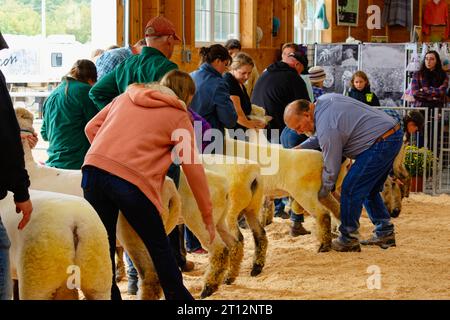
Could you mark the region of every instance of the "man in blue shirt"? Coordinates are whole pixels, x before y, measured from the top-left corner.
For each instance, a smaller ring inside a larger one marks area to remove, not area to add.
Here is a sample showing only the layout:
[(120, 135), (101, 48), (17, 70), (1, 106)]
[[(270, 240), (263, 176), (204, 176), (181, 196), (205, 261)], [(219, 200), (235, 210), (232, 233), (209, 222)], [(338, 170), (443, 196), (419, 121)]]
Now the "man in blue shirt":
[(392, 167), (393, 162), (401, 147), (403, 134), (400, 124), (384, 112), (364, 104), (352, 98), (336, 94), (325, 94), (319, 98), (315, 104), (304, 100), (297, 100), (288, 105), (284, 114), (284, 119), (287, 126), (299, 133), (310, 133), (315, 134), (299, 146), (304, 149), (315, 149), (319, 146), (323, 152), (324, 166), (322, 176), (322, 186), (319, 192), (319, 200), (327, 197), (330, 192), (334, 191), (341, 164), (342, 156), (354, 159), (354, 163), (343, 181), (340, 203), (341, 213), (340, 237), (332, 242), (332, 249), (339, 251), (360, 251), (359, 232), (359, 220), (363, 204), (375, 228), (373, 237), (360, 243), (364, 245), (378, 245), (383, 248), (395, 245), (394, 227), (390, 220), (390, 216), (384, 204), (380, 194), (384, 183)]

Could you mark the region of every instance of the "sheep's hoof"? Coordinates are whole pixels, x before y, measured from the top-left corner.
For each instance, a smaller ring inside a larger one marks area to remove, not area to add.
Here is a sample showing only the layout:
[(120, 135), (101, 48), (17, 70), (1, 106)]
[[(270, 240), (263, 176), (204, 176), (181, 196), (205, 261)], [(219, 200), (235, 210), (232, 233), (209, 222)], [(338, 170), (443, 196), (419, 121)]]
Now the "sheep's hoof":
[(205, 285), (205, 286), (201, 293), (200, 298), (203, 299), (204, 299), (212, 295), (212, 294), (218, 289), (211, 286)]
[(260, 274), (261, 273), (264, 266), (265, 265), (254, 264), (251, 272), (251, 276), (254, 277)]
[(237, 279), (234, 277), (226, 277), (224, 281), (225, 284), (230, 285)]
[(335, 239), (339, 237), (339, 232), (333, 232), (332, 230), (331, 234), (331, 238), (334, 239)]
[(324, 244), (322, 243), (319, 248), (318, 251), (319, 253), (323, 252), (327, 252), (331, 251), (331, 244)]

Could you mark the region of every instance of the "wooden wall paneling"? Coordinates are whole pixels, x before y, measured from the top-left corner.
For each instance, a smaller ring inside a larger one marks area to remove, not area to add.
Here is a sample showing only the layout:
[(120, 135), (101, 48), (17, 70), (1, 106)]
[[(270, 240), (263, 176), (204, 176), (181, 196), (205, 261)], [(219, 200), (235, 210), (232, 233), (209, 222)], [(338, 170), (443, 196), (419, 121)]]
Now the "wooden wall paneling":
[(281, 45), (287, 42), (287, 20), (288, 22), (287, 14), (287, 4), (288, 0), (278, 0), (273, 2), (273, 17), (277, 17), (280, 21), (280, 28), (279, 28), (277, 36), (276, 36), (272, 38), (272, 46), (277, 48), (283, 46)]
[(294, 40), (294, 0), (288, 0), (287, 3), (287, 19), (286, 23), (287, 27), (286, 42), (293, 42)]
[(265, 48), (272, 47), (272, 24), (273, 4), (273, 0), (257, 0), (257, 25), (262, 29), (263, 33), (263, 37), (258, 47)]
[(256, 48), (256, 37), (257, 15), (257, 3), (252, 0), (240, 0), (240, 33), (241, 37), (240, 38), (242, 47), (249, 48)]
[(131, 45), (135, 43), (144, 36), (144, 32), (142, 24), (142, 0), (133, 0), (135, 1), (130, 1), (130, 37), (129, 41)]
[(246, 48), (244, 51), (250, 55), (254, 61), (258, 70), (260, 74), (271, 64), (276, 61), (279, 54), (280, 50), (279, 48)]
[(117, 13), (116, 11), (116, 16), (117, 22), (116, 20), (117, 26), (116, 33), (117, 35), (116, 40), (117, 38), (117, 43), (119, 46), (123, 46), (124, 42), (124, 10), (122, 0), (117, 0), (116, 3)]

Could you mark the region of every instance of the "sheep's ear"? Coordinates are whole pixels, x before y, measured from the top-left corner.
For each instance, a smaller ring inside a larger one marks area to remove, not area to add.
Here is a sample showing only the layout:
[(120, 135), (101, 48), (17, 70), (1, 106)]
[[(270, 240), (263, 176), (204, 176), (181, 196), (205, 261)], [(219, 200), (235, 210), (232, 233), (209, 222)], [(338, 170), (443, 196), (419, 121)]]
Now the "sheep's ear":
[(269, 122), (274, 118), (271, 116), (265, 116), (265, 120), (267, 124)]

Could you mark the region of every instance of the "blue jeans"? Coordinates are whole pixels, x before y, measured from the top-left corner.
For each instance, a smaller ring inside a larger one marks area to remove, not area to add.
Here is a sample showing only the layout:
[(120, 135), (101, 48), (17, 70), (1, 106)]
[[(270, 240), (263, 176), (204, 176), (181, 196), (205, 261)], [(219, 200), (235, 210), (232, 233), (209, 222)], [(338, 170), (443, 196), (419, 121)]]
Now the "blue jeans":
[(361, 215), (362, 205), (366, 208), (368, 215), (375, 227), (374, 234), (379, 237), (390, 235), (394, 232), (394, 225), (391, 223), (390, 216), (384, 204), (380, 194), (387, 176), (391, 169), (393, 162), (401, 147), (403, 134), (402, 130), (399, 130), (386, 139), (374, 144), (368, 149), (356, 157), (355, 161), (345, 178), (343, 182), (340, 205), (341, 205), (341, 224), (339, 229), (341, 233), (341, 240), (347, 243), (358, 239), (359, 220)]
[(191, 231), (185, 225), (185, 236), (186, 248), (188, 252), (196, 251), (197, 250), (202, 248), (201, 244), (199, 241)]
[(12, 284), (10, 272), (9, 254), (10, 242), (8, 236), (0, 218), (0, 300), (11, 300), (12, 294)]
[(112, 299), (121, 299), (120, 292), (115, 281), (115, 263), (116, 229), (119, 209), (142, 240), (146, 247), (153, 261), (162, 289), (167, 300), (193, 300), (192, 296), (183, 284), (182, 276), (175, 259), (159, 213), (153, 203), (134, 185), (123, 179), (91, 166), (83, 167), (82, 186), (86, 200), (94, 207), (105, 227), (108, 235), (113, 274), (112, 283)]

